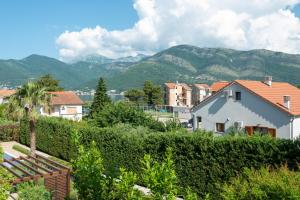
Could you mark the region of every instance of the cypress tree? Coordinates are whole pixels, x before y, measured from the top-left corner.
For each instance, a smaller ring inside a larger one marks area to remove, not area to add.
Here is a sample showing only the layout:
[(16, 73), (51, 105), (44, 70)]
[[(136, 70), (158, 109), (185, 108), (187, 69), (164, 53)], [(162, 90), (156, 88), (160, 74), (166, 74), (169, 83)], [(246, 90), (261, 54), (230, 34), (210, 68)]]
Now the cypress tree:
[(103, 110), (104, 106), (111, 103), (111, 100), (107, 94), (107, 90), (105, 82), (103, 78), (100, 78), (98, 82), (98, 83), (95, 95), (92, 103), (91, 108), (90, 116), (93, 117), (94, 115), (102, 110)]

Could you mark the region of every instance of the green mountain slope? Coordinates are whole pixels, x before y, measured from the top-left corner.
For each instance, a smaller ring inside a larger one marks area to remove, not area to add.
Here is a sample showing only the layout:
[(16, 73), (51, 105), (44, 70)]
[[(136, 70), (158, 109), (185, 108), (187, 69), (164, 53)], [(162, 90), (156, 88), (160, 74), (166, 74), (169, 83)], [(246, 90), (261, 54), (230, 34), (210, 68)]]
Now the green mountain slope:
[(0, 60), (0, 84), (9, 84), (10, 86), (14, 86), (19, 85), (29, 80), (33, 80), (45, 74), (51, 73), (56, 79), (60, 80), (62, 86), (68, 89), (80, 89), (86, 86), (84, 83), (88, 83), (90, 80), (94, 80), (100, 78), (98, 76), (109, 77), (127, 68), (131, 63), (105, 63), (84, 61), (78, 62), (74, 64), (68, 64), (55, 59), (44, 56), (36, 55), (32, 55), (21, 60)]
[(97, 58), (93, 57), (86, 60), (72, 64), (68, 64), (55, 59), (44, 56), (32, 55), (21, 60), (0, 60), (0, 84), (8, 83), (13, 86), (21, 84), (30, 79), (34, 79), (47, 73), (51, 73), (55, 78), (60, 80), (63, 87), (70, 89), (81, 89), (86, 87), (93, 88), (97, 83), (98, 78), (101, 76), (107, 78), (107, 83), (110, 89), (125, 90), (129, 88), (142, 86), (145, 80), (153, 80), (156, 84), (161, 84), (168, 81), (180, 81), (190, 83), (210, 83), (214, 81), (224, 80), (245, 79), (256, 79), (260, 80), (266, 75), (271, 75), (275, 81), (286, 81), (295, 84), (300, 84), (300, 55), (295, 55), (263, 50), (239, 51), (230, 49), (214, 48), (199, 48), (194, 46), (184, 45), (179, 45), (158, 53), (150, 57), (140, 56), (140, 59), (128, 57), (114, 60), (102, 57)]
[(295, 84), (300, 84), (300, 55), (294, 55), (264, 50), (238, 51), (230, 49), (214, 48), (202, 48), (186, 45), (179, 45), (161, 52), (151, 57), (145, 59), (129, 67), (129, 69), (113, 76), (108, 81), (109, 87), (114, 88), (125, 89), (131, 87), (136, 87), (141, 86), (146, 79), (152, 80), (157, 83), (161, 84), (167, 81), (180, 81), (190, 83), (210, 83), (214, 81), (223, 80), (246, 79), (256, 79), (261, 80), (266, 75), (271, 75), (275, 81), (286, 81)]

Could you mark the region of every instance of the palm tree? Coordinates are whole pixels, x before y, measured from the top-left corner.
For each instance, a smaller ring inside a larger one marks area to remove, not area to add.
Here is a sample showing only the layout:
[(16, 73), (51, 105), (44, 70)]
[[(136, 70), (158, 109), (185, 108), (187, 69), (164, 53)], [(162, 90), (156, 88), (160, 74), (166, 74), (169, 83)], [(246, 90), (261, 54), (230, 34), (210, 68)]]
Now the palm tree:
[(51, 94), (47, 93), (47, 88), (39, 86), (39, 85), (33, 82), (29, 82), (24, 85), (16, 91), (16, 93), (9, 98), (9, 102), (6, 110), (7, 114), (10, 118), (19, 120), (24, 118), (28, 119), (30, 128), (30, 150), (31, 156), (35, 156), (36, 146), (36, 139), (35, 128), (37, 119), (39, 115), (39, 108), (43, 108), (45, 112), (50, 112), (50, 106)]

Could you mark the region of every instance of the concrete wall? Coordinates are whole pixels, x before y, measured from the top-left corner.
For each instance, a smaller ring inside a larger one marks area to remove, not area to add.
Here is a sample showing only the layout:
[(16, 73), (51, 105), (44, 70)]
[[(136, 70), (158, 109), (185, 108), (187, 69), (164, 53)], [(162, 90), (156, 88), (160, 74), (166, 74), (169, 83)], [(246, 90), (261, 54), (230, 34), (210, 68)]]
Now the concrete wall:
[[(249, 126), (263, 126), (277, 129), (277, 138), (290, 138), (290, 119), (289, 115), (283, 112), (276, 107), (266, 102), (256, 95), (249, 92), (237, 84), (233, 84), (233, 85), (226, 88), (233, 91), (233, 97), (227, 98), (224, 93), (218, 94), (202, 104), (198, 108), (194, 108), (193, 114), (197, 117), (201, 117), (202, 121), (200, 128), (212, 131), (216, 131), (216, 123), (225, 123), (225, 130), (228, 131), (230, 127), (234, 126), (234, 123), (240, 121), (243, 123), (242, 127)], [(236, 102), (234, 93), (237, 91), (241, 92), (241, 100)]]
[(294, 119), (293, 124), (293, 138), (297, 138), (300, 137), (300, 117), (298, 117)]

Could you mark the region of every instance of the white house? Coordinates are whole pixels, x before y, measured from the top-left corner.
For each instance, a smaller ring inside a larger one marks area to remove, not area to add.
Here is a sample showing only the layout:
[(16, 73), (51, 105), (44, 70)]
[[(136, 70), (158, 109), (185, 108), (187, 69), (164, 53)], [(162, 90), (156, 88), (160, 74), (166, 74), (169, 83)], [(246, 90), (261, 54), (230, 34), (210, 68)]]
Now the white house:
[(70, 91), (60, 91), (58, 92), (50, 92), (51, 95), (52, 93), (52, 97), (50, 105), (51, 105), (51, 109), (50, 113), (46, 113), (42, 107), (40, 110), (41, 115), (42, 115), (58, 117), (61, 117), (72, 120), (79, 121), (82, 119), (82, 108), (83, 102), (74, 92)]
[(287, 83), (281, 82), (272, 82), (272, 77), (266, 77), (265, 81), (261, 82), (261, 81), (237, 80), (232, 82), (208, 98), (203, 101), (192, 109), (194, 129), (200, 128), (222, 134), (231, 129), (231, 127), (242, 128), (250, 135), (257, 131), (263, 134), (268, 134), (274, 137), (292, 139), (299, 137), (300, 133), (300, 90), (297, 88)]
[(1, 89), (0, 92), (0, 104), (6, 103), (9, 96), (13, 95), (15, 92), (15, 90)]

